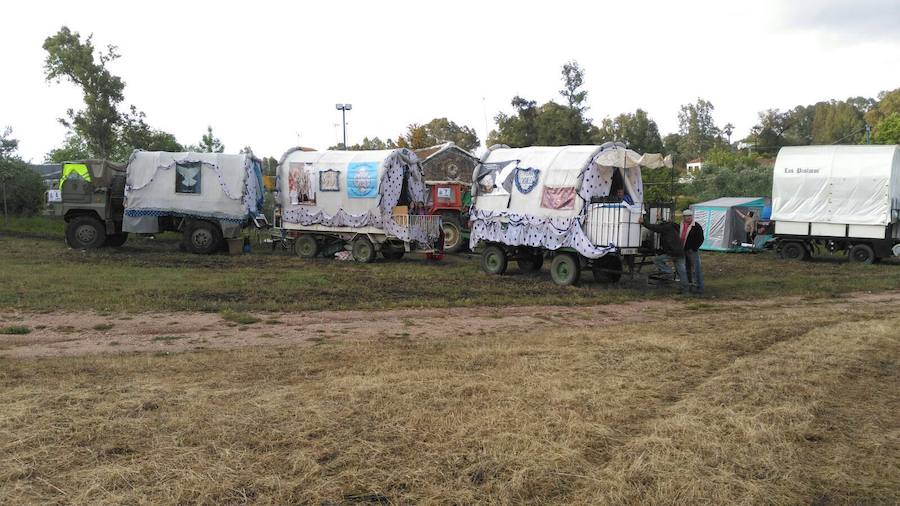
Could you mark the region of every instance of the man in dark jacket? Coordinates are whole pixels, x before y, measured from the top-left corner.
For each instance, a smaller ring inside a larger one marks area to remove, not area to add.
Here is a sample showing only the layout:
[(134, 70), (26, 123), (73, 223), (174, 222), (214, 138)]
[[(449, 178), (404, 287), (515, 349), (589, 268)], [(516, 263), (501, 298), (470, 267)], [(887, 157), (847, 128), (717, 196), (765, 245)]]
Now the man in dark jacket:
[(688, 292), (690, 287), (687, 276), (685, 264), (685, 252), (684, 247), (679, 235), (679, 226), (673, 222), (664, 221), (656, 224), (645, 223), (642, 215), (639, 221), (644, 227), (656, 233), (660, 234), (660, 242), (663, 252), (661, 255), (657, 255), (654, 259), (654, 263), (662, 274), (672, 276), (672, 269), (667, 265), (670, 261), (674, 264), (678, 277), (681, 293)]
[(704, 241), (704, 235), (702, 227), (693, 220), (693, 212), (689, 209), (683, 211), (682, 216), (682, 223), (680, 229), (680, 239), (683, 245), (687, 270), (693, 291), (699, 295), (702, 295), (704, 290), (704, 280), (700, 258), (699, 249), (702, 245)]

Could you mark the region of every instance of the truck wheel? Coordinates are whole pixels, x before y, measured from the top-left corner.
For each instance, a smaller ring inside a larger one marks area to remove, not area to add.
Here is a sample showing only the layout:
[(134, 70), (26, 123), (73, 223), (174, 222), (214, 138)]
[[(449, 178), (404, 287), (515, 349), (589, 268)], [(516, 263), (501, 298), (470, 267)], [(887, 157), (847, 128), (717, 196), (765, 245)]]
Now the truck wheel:
[(101, 221), (91, 216), (78, 216), (67, 223), (66, 230), (66, 237), (68, 245), (75, 249), (90, 249), (102, 247), (106, 240), (106, 234), (105, 227)]
[(605, 255), (592, 261), (592, 273), (596, 282), (601, 283), (616, 283), (621, 279), (623, 267), (621, 257), (613, 255)]
[(544, 259), (543, 253), (539, 251), (534, 251), (532, 257), (516, 260), (518, 268), (521, 272), (526, 274), (538, 272), (542, 267)]
[(128, 232), (119, 232), (115, 234), (106, 237), (106, 246), (117, 248), (122, 246), (126, 241), (128, 237)]
[(807, 260), (809, 257), (809, 253), (803, 243), (795, 241), (790, 241), (783, 245), (780, 251), (780, 255), (783, 259), (790, 260)]
[(359, 237), (353, 240), (351, 250), (354, 260), (361, 263), (369, 263), (374, 261), (376, 253), (375, 248), (371, 241), (367, 237), (363, 236), (364, 237)]
[(190, 252), (197, 254), (212, 254), (218, 249), (222, 242), (222, 233), (218, 226), (208, 221), (195, 221), (189, 225), (185, 231), (184, 242)]
[(306, 234), (297, 237), (294, 247), (296, 254), (302, 258), (313, 258), (318, 254), (319, 246), (314, 236)]
[(875, 261), (875, 256), (873, 248), (867, 244), (857, 244), (852, 246), (849, 252), (849, 258), (852, 263), (871, 264)]
[(444, 251), (447, 253), (454, 253), (460, 251), (464, 245), (462, 237), (462, 230), (457, 216), (449, 214), (442, 215), (442, 226), (444, 237)]
[(506, 271), (508, 264), (506, 253), (501, 247), (494, 245), (486, 247), (482, 254), (481, 263), (482, 268), (486, 273), (496, 275), (502, 275)]
[(551, 277), (556, 284), (563, 286), (574, 285), (578, 283), (581, 271), (580, 260), (575, 254), (569, 253), (560, 253), (555, 256), (551, 264)]

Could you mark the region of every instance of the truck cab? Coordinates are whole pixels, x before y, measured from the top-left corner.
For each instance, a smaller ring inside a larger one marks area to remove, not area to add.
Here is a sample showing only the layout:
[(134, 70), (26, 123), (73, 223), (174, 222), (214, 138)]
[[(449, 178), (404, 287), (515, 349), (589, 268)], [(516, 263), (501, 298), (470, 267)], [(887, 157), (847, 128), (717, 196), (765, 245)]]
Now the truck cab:
[(127, 233), (122, 231), (122, 223), (124, 212), (125, 167), (122, 165), (104, 160), (82, 160), (62, 163), (58, 202), (50, 203), (54, 208), (54, 213), (63, 217), (66, 223), (66, 242), (71, 248), (82, 249), (98, 248), (105, 245), (115, 247), (121, 246), (127, 240)]

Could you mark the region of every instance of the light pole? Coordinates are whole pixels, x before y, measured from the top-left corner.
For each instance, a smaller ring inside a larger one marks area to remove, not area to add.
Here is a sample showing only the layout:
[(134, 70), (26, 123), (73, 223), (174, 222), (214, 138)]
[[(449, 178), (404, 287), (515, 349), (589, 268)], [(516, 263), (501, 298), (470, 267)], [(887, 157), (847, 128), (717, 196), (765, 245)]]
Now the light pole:
[(336, 109), (342, 111), (343, 140), (344, 150), (347, 150), (346, 122), (346, 112), (352, 109), (352, 104), (341, 104), (336, 104)]

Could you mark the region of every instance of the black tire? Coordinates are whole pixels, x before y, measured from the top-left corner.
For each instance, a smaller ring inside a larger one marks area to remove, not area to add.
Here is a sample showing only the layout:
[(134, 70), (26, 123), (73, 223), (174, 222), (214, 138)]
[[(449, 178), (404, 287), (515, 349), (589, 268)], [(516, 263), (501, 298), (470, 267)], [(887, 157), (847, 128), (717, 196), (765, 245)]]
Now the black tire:
[(849, 259), (851, 263), (870, 264), (875, 262), (876, 257), (873, 248), (867, 244), (857, 244), (852, 246), (849, 252)]
[(300, 257), (310, 259), (316, 257), (319, 252), (319, 246), (318, 242), (314, 236), (307, 234), (303, 234), (296, 238), (294, 245), (295, 253)]
[(575, 285), (579, 282), (581, 271), (580, 259), (574, 254), (565, 252), (554, 256), (551, 266), (551, 277), (556, 284), (563, 286)]
[(518, 268), (522, 273), (529, 274), (538, 272), (542, 268), (544, 260), (543, 253), (538, 251), (533, 254), (530, 258), (520, 259), (516, 261)]
[(103, 246), (106, 240), (106, 232), (104, 224), (98, 219), (92, 216), (77, 216), (67, 223), (66, 230), (66, 239), (69, 246), (75, 249), (90, 249), (99, 248)]
[(128, 236), (128, 232), (120, 232), (106, 237), (106, 246), (115, 248), (120, 247), (127, 241)]
[(184, 243), (188, 250), (193, 253), (206, 255), (214, 253), (221, 247), (223, 240), (221, 231), (218, 225), (205, 221), (200, 220), (192, 222), (185, 230), (184, 235)]
[(486, 273), (496, 275), (501, 275), (506, 272), (508, 265), (508, 260), (505, 251), (500, 247), (495, 245), (491, 245), (486, 247), (481, 256), (481, 264), (482, 268)]
[(596, 282), (601, 283), (616, 283), (620, 281), (622, 275), (623, 267), (621, 257), (609, 254), (592, 261), (592, 273)]
[(401, 248), (390, 246), (386, 244), (382, 245), (381, 254), (386, 260), (390, 260), (394, 261), (402, 259), (405, 254), (405, 250)]
[(804, 244), (797, 241), (788, 241), (780, 249), (780, 257), (787, 260), (798, 261), (807, 260), (809, 257), (809, 253)]
[(458, 216), (447, 214), (442, 215), (442, 226), (444, 243), (443, 244), (445, 253), (454, 253), (464, 249), (464, 242), (462, 236), (462, 228), (459, 222)]
[(352, 258), (353, 257), (355, 261), (362, 263), (370, 263), (375, 260), (376, 251), (374, 246), (368, 237), (362, 236), (353, 240), (351, 247)]

